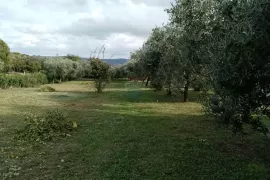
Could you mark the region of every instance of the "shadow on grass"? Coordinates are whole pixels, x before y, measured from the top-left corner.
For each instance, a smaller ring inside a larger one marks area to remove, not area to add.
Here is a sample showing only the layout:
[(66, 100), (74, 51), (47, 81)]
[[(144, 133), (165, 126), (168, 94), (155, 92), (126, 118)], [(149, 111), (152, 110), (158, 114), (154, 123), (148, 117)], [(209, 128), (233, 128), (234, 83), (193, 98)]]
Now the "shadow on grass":
[[(102, 97), (109, 98), (117, 100), (124, 102), (149, 102), (147, 103), (155, 102), (166, 103), (183, 102), (183, 97), (182, 95), (178, 96), (169, 96), (164, 93), (166, 92), (154, 92), (150, 89), (146, 90), (132, 90), (119, 89), (115, 90), (107, 90), (102, 93), (99, 93), (91, 91), (87, 92), (77, 91), (57, 91), (60, 93), (68, 93), (64, 95), (58, 94), (49, 94), (47, 95), (52, 97), (52, 99), (67, 98), (71, 97), (75, 95), (82, 98), (89, 98)], [(189, 93), (189, 102), (199, 102), (201, 97), (201, 94), (197, 92), (191, 91)]]
[[(62, 139), (34, 148), (29, 144), (16, 145), (10, 149), (5, 150), (5, 155), (11, 152), (20, 156), (15, 160), (15, 164), (22, 168), (20, 175), (15, 179), (35, 179), (39, 177), (44, 177), (44, 179), (179, 179), (180, 176), (186, 179), (218, 179), (222, 177), (225, 179), (267, 179), (269, 170), (270, 161), (268, 150), (270, 147), (269, 139), (264, 138), (257, 136), (248, 137), (242, 140), (233, 137), (224, 129), (217, 128), (212, 121), (203, 116), (183, 115), (170, 115), (159, 113), (152, 115), (143, 113), (139, 116), (131, 112), (127, 109), (106, 109), (101, 105), (97, 105), (92, 109), (70, 108), (62, 107), (62, 110), (70, 111), (69, 118), (78, 120), (78, 130), (70, 138)], [(44, 113), (53, 107), (43, 107)], [(16, 121), (12, 116), (7, 118)], [(26, 104), (22, 109), (29, 108)], [(7, 170), (8, 166), (3, 168)]]
[[(81, 90), (72, 90), (72, 87), (67, 87), (70, 89), (68, 90), (59, 88), (59, 90), (56, 86), (57, 91), (60, 93), (70, 93), (77, 94), (81, 96), (85, 95), (85, 97), (102, 97), (102, 96), (106, 97), (113, 98), (116, 100), (124, 101), (129, 102), (182, 102), (183, 100), (183, 95), (171, 96), (166, 95), (166, 92), (162, 91), (158, 92), (154, 92), (152, 88), (147, 88), (141, 83), (143, 82), (121, 81), (114, 81), (109, 84), (108, 84), (103, 93), (99, 94), (94, 91), (94, 87), (93, 86), (89, 86), (89, 90), (88, 91), (85, 87)], [(189, 93), (189, 102), (198, 102), (200, 98), (200, 93), (190, 90)], [(82, 81), (68, 82), (64, 84), (84, 85), (88, 84), (92, 84), (93, 82), (86, 80), (87, 81)], [(51, 95), (57, 98), (60, 97), (60, 98), (63, 96), (55, 94)], [(81, 88), (77, 88), (75, 89), (79, 89)]]
[[(116, 97), (120, 98), (118, 99), (120, 100), (124, 100), (132, 102), (182, 102), (183, 100), (183, 96), (169, 96), (164, 92), (154, 92), (151, 90), (128, 90), (130, 91), (125, 91), (117, 94)], [(189, 94), (189, 102), (198, 102), (200, 94), (193, 91), (190, 91)], [(117, 92), (112, 92), (112, 94), (116, 93)]]
[[(14, 109), (14, 113), (0, 118), (6, 120), (2, 123), (8, 123), (4, 132), (0, 132), (0, 147), (6, 147), (0, 157), (1, 168), (8, 171), (13, 164), (22, 168), (19, 176), (13, 179), (39, 179), (43, 177), (47, 179), (155, 179), (204, 179), (259, 179), (268, 179), (270, 170), (270, 158), (269, 153), (270, 145), (269, 138), (256, 134), (240, 139), (232, 136), (231, 132), (217, 127), (213, 121), (198, 113), (198, 109), (195, 109), (196, 113), (192, 113), (191, 103), (173, 105), (171, 97), (165, 96), (163, 92), (152, 92), (148, 90), (137, 89), (132, 87), (98, 94), (94, 92), (70, 92), (44, 93), (55, 106), (36, 104), (6, 105), (8, 109)], [(19, 114), (28, 111), (40, 114), (57, 108), (68, 113), (68, 119), (78, 121), (78, 128), (72, 136), (36, 147), (29, 143), (7, 142), (10, 140), (8, 132), (13, 132), (15, 126), (21, 126), (23, 117)], [(190, 97), (190, 102), (196, 102), (199, 94), (191, 92)], [(178, 108), (185, 108), (189, 111), (180, 110), (175, 113)], [(11, 153), (19, 157), (12, 159)], [(6, 160), (12, 164), (5, 164)]]

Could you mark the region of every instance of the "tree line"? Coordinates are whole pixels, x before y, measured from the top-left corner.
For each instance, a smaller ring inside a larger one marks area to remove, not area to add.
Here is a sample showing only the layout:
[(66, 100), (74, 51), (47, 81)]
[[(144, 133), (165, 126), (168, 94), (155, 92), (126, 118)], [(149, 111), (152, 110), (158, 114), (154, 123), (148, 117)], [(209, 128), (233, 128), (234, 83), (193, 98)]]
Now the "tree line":
[(113, 74), (114, 69), (108, 64), (95, 57), (90, 57), (88, 61), (83, 60), (78, 56), (69, 54), (64, 57), (51, 57), (31, 56), (23, 54), (16, 52), (10, 52), (8, 45), (4, 41), (0, 39), (0, 74), (0, 88), (17, 87), (33, 87), (41, 84), (50, 83), (60, 83), (66, 81), (70, 81), (76, 79), (87, 78), (91, 78), (95, 79), (97, 91), (100, 92), (103, 90)]
[[(165, 9), (169, 16), (169, 23), (161, 27), (157, 27), (153, 29), (151, 34), (140, 49), (134, 51), (131, 55), (131, 60), (125, 67), (126, 72), (132, 72), (133, 75), (141, 78), (150, 80), (151, 86), (157, 90), (165, 90), (168, 95), (183, 93), (183, 101), (188, 102), (188, 93), (191, 86), (209, 93), (205, 93), (204, 109), (207, 113), (215, 116), (224, 123), (229, 126), (236, 132), (244, 132), (245, 124), (250, 126), (254, 129), (267, 134), (268, 128), (261, 122), (269, 113), (270, 93), (270, 1), (266, 0), (176, 0), (169, 9)], [(210, 90), (213, 94), (209, 95)]]

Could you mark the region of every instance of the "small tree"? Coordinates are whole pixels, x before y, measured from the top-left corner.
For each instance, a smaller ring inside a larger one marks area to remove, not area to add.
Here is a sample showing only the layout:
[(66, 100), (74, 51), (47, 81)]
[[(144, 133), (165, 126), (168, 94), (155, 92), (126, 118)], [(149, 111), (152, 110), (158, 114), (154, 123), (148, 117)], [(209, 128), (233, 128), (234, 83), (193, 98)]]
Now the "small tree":
[(103, 89), (105, 88), (108, 83), (110, 79), (110, 65), (96, 58), (94, 59), (90, 59), (91, 71), (91, 75), (94, 79), (96, 88), (98, 93), (102, 93)]
[(170, 17), (170, 25), (174, 27), (173, 30), (167, 31), (174, 38), (170, 38), (168, 42), (170, 43), (172, 49), (171, 56), (176, 56), (172, 58), (169, 59), (173, 60), (173, 65), (176, 58), (175, 57), (179, 58), (179, 67), (178, 71), (181, 71), (182, 77), (184, 81), (184, 102), (188, 102), (188, 95), (189, 89), (192, 84), (197, 78), (198, 76), (202, 75), (205, 65), (208, 61), (208, 59), (204, 59), (202, 55), (205, 50), (205, 46), (207, 45), (207, 34), (209, 34), (209, 19), (212, 13), (211, 10), (212, 4), (211, 0), (198, 1), (200, 0), (176, 0), (175, 4), (169, 9), (167, 11)]
[(143, 73), (147, 78), (147, 80), (146, 87), (150, 79), (151, 85), (155, 90), (159, 91), (163, 89), (163, 80), (159, 73), (160, 65), (161, 62), (164, 49), (162, 46), (162, 42), (164, 38), (165, 34), (164, 28), (162, 27), (160, 28), (155, 28), (153, 29), (151, 34), (147, 40), (144, 44), (142, 48), (139, 52), (139, 61), (142, 67)]
[(8, 62), (9, 64), (10, 56), (10, 50), (7, 44), (1, 39), (0, 40), (0, 61), (1, 61), (7, 64)]

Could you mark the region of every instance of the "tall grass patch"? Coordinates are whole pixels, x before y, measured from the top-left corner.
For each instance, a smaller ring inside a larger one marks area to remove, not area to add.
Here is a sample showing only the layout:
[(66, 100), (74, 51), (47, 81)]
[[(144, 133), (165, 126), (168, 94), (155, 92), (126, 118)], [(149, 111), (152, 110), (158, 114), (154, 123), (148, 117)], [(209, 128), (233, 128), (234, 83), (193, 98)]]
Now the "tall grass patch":
[(48, 83), (46, 75), (42, 73), (33, 73), (29, 74), (0, 74), (0, 88), (4, 89), (12, 87), (20, 88), (23, 87), (36, 87), (40, 85)]

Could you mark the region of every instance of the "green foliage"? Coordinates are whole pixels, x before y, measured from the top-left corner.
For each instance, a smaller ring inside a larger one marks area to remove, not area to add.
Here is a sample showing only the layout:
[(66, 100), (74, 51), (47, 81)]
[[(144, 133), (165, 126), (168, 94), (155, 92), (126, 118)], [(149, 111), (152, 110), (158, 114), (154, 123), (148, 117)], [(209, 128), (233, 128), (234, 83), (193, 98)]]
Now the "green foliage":
[(45, 87), (41, 87), (39, 90), (39, 92), (55, 92), (57, 91), (53, 88), (49, 86), (43, 86)]
[[(145, 43), (144, 43), (142, 48), (131, 53), (131, 60), (126, 64), (127, 74), (128, 72), (128, 77), (135, 78), (147, 79), (151, 81), (151, 85), (154, 89), (158, 91), (163, 89), (164, 83), (164, 77), (162, 72), (161, 74), (161, 64), (163, 55), (166, 50), (163, 46), (164, 44), (163, 42), (166, 34), (165, 32), (165, 28), (164, 27), (160, 28), (153, 28), (152, 33)], [(146, 84), (147, 85), (148, 84), (148, 80)]]
[(238, 132), (242, 132), (244, 124), (253, 125), (257, 129), (266, 133), (267, 131), (260, 122), (259, 118), (254, 118), (254, 115), (258, 115), (263, 114), (270, 105), (270, 100), (269, 96), (270, 92), (270, 40), (270, 2), (266, 0), (226, 0), (221, 2), (216, 2), (213, 12), (215, 12), (211, 20), (213, 28), (209, 37), (208, 51), (211, 62), (209, 69), (211, 73), (212, 81), (215, 93), (219, 97), (224, 109), (221, 118), (225, 118), (229, 117), (228, 120)]
[(209, 78), (204, 76), (197, 76), (197, 78), (191, 83), (191, 87), (193, 87), (196, 92), (204, 91), (204, 92), (209, 90), (210, 88), (211, 90), (211, 84)]
[(194, 87), (194, 91), (199, 92), (201, 91), (204, 85), (203, 82), (200, 81), (200, 80), (195, 80), (192, 84), (193, 89)]
[(191, 85), (197, 78), (203, 74), (204, 66), (208, 63), (208, 59), (203, 56), (203, 52), (205, 51), (205, 44), (207, 44), (206, 34), (209, 32), (208, 22), (211, 10), (207, 1), (187, 0), (177, 0), (170, 9), (167, 10), (170, 16), (170, 23), (162, 27), (153, 29), (152, 33), (141, 49), (135, 52), (135, 58), (142, 68), (143, 75), (150, 77), (152, 87), (153, 87), (157, 90), (165, 89), (168, 94), (174, 94), (181, 93), (181, 89), (184, 88), (184, 102), (188, 101), (188, 92)]
[(42, 68), (41, 60), (33, 56), (25, 55), (27, 54), (21, 54), (16, 52), (12, 52), (10, 56), (11, 61), (10, 64), (10, 70), (16, 72), (29, 72), (31, 73), (35, 72), (39, 72)]
[(143, 72), (144, 70), (140, 61), (138, 60), (140, 59), (134, 59), (135, 56), (139, 57), (138, 56), (138, 54), (135, 54), (139, 52), (133, 52), (135, 53), (132, 53), (131, 59), (128, 63), (123, 66), (123, 74), (127, 74), (125, 75), (129, 78), (141, 78), (145, 77), (145, 73)]
[(100, 60), (95, 58), (90, 60), (91, 70), (91, 76), (94, 78), (95, 82), (95, 86), (97, 90), (98, 93), (101, 93), (106, 86), (110, 80), (111, 76), (110, 71), (110, 65)]
[(164, 85), (163, 87), (164, 82), (163, 84), (163, 79), (161, 77), (157, 76), (156, 76), (153, 78), (152, 76), (151, 85), (153, 89), (154, 87), (155, 91), (159, 91), (163, 90)]
[(86, 61), (81, 61), (82, 66), (83, 68), (82, 73), (82, 77), (88, 78), (92, 78), (91, 75), (91, 66), (89, 61), (84, 62)]
[(121, 65), (123, 66), (112, 67), (111, 70), (111, 74), (113, 79), (121, 79), (126, 78), (128, 77), (128, 73), (126, 65)]
[[(171, 61), (171, 66), (176, 66), (181, 73), (179, 75), (183, 81), (179, 83), (183, 83), (184, 89), (184, 101), (186, 102), (188, 99), (188, 91), (193, 82), (200, 76), (204, 73), (204, 67), (208, 63), (208, 59), (203, 56), (204, 51), (205, 53), (205, 45), (207, 45), (207, 36), (205, 35), (209, 33), (209, 18), (211, 14), (211, 1), (206, 0), (202, 1), (194, 0), (177, 0), (175, 4), (171, 8), (167, 10), (170, 16), (171, 27), (167, 28), (167, 33), (168, 35), (166, 43), (165, 43), (168, 50), (165, 57), (165, 61)], [(165, 71), (165, 74), (171, 72), (169, 71)]]
[(87, 66), (81, 61), (74, 61), (69, 59), (58, 57), (56, 58), (46, 58), (43, 62), (43, 68), (47, 76), (49, 81), (53, 83), (54, 83), (57, 79), (60, 84), (63, 81), (74, 80), (72, 79), (80, 78), (84, 77), (86, 69), (85, 71), (85, 69)]
[(137, 60), (139, 64), (137, 66), (141, 73), (144, 77), (148, 77), (150, 78), (152, 87), (156, 89), (156, 90), (160, 90), (163, 89), (163, 79), (159, 70), (160, 70), (160, 64), (162, 59), (163, 51), (164, 50), (162, 46), (163, 44), (162, 42), (164, 38), (165, 34), (164, 28), (153, 28), (152, 33), (148, 39), (140, 50), (136, 52)]
[(5, 65), (4, 62), (0, 61), (0, 73), (4, 72)]
[[(225, 98), (226, 97), (220, 97), (216, 95), (211, 95), (208, 100), (206, 105), (205, 103), (204, 106), (204, 111), (208, 114), (215, 116), (217, 120), (221, 122), (232, 129), (234, 133), (238, 133), (239, 132), (244, 133), (244, 129), (243, 125), (244, 123), (248, 123), (252, 129), (256, 130), (264, 134), (268, 134), (269, 130), (266, 125), (262, 123), (263, 116), (261, 115), (257, 115), (247, 114), (241, 113), (242, 109), (241, 103), (240, 105), (237, 100), (231, 99), (229, 96)], [(248, 122), (245, 120), (248, 119)]]
[(20, 175), (20, 171), (22, 168), (15, 165), (11, 165), (13, 166), (10, 166), (8, 172), (4, 173), (3, 174), (2, 176), (3, 180), (6, 180), (12, 178), (18, 177)]
[(7, 44), (1, 39), (0, 40), (0, 61), (6, 63), (4, 64), (8, 64), (10, 60), (10, 50)]
[(1, 88), (18, 87), (35, 87), (39, 85), (45, 84), (48, 82), (45, 74), (39, 73), (33, 73), (31, 74), (0, 74), (0, 86)]
[(80, 56), (69, 54), (66, 56), (64, 57), (73, 61), (79, 61), (77, 62), (81, 61), (81, 60)]
[(38, 116), (31, 114), (27, 115), (25, 118), (26, 126), (22, 129), (18, 131), (18, 135), (15, 137), (18, 139), (28, 141), (35, 141), (40, 142), (53, 140), (54, 138), (67, 136), (74, 129), (72, 121), (67, 120), (67, 119), (61, 111), (57, 110), (56, 111), (52, 111), (46, 112), (48, 113), (43, 116)]

